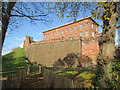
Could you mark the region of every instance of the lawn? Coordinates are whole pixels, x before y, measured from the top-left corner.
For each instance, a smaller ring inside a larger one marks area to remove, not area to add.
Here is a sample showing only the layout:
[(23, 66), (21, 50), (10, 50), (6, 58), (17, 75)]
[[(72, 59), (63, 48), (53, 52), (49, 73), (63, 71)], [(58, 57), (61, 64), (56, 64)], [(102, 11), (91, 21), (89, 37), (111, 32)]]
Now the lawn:
[(29, 65), (30, 65), (28, 61), (27, 60), (25, 53), (24, 48), (18, 48), (18, 49), (11, 52), (7, 54), (2, 56), (2, 72), (0, 72), (4, 75), (8, 74), (9, 73), (13, 73), (17, 71), (19, 69), (24, 68)]

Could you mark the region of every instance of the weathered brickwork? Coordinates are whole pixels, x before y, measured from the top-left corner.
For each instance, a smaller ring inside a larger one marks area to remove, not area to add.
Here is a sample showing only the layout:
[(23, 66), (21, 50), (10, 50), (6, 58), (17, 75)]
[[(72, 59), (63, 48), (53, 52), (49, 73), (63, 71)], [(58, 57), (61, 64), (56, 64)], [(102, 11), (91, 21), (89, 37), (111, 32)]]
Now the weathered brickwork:
[(64, 58), (69, 54), (73, 53), (77, 55), (78, 57), (79, 58), (81, 54), (81, 44), (80, 40), (70, 40), (72, 41), (68, 40), (70, 41), (59, 42), (53, 43), (39, 44), (33, 45), (29, 45), (29, 47), (25, 48), (26, 54), (31, 62), (36, 62), (37, 64), (46, 65), (53, 65), (54, 62), (60, 59), (62, 60)]
[(78, 54), (80, 62), (85, 66), (86, 65), (91, 63), (86, 63), (90, 61), (91, 61), (92, 64), (96, 65), (96, 61), (99, 51), (99, 47), (97, 39), (98, 35), (99, 37), (98, 29), (98, 25), (92, 18), (88, 17), (85, 18), (81, 19), (76, 21), (76, 22), (69, 23), (52, 29), (44, 31), (43, 33), (44, 35), (44, 40), (42, 41), (38, 41), (34, 42), (32, 37), (26, 36), (26, 40), (24, 42), (24, 46), (26, 50), (26, 53), (29, 58), (31, 61), (32, 62), (36, 62), (40, 64), (47, 65), (51, 65), (60, 58), (61, 59), (63, 59), (68, 54), (73, 53)]

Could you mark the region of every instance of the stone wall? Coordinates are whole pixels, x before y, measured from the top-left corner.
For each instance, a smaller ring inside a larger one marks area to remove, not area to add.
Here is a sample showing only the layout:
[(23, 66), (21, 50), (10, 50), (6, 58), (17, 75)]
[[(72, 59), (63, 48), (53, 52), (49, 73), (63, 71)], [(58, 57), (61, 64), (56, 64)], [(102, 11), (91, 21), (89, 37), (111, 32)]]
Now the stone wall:
[(81, 45), (82, 45), (80, 40), (79, 39), (77, 40), (73, 40), (58, 42), (42, 44), (33, 44), (32, 46), (32, 44), (25, 48), (26, 54), (30, 61), (31, 62), (36, 62), (38, 64), (44, 65), (48, 65), (52, 66), (54, 62), (60, 59), (62, 60), (63, 59), (69, 54), (73, 53), (77, 55), (78, 57), (78, 59), (81, 55)]

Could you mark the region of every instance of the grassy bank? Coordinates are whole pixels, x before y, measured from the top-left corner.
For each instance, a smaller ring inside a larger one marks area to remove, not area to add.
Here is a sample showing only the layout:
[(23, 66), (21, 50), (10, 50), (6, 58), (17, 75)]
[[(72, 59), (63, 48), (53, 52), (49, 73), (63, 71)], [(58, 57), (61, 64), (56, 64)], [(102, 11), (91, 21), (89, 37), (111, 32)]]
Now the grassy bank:
[(3, 76), (7, 74), (15, 72), (19, 69), (24, 68), (29, 65), (30, 65), (28, 61), (27, 60), (25, 53), (24, 48), (18, 48), (18, 49), (11, 52), (7, 54), (2, 56), (2, 69), (1, 74), (2, 72)]

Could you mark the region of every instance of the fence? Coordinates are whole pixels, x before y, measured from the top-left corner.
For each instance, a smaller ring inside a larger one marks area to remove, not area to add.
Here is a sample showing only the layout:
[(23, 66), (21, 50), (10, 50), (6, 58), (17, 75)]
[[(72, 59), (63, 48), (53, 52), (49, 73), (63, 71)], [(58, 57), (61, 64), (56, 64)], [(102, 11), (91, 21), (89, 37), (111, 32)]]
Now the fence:
[(21, 84), (22, 84), (29, 73), (33, 71), (36, 72), (34, 71), (39, 71), (43, 76), (44, 77), (44, 81), (48, 86), (50, 88), (86, 88), (84, 84), (81, 82), (76, 81), (68, 78), (63, 75), (59, 75), (55, 73), (51, 70), (44, 67), (41, 68), (39, 65), (38, 68), (33, 68), (31, 67), (27, 68), (29, 67), (22, 69), (21, 69), (17, 72), (14, 74), (8, 75), (7, 78), (8, 78), (7, 80), (3, 80), (2, 83), (2, 88), (20, 88)]
[(39, 70), (40, 68), (39, 67), (35, 68), (31, 67), (27, 67), (22, 69), (21, 69), (14, 73), (12, 73), (6, 76), (7, 80), (2, 80), (2, 88), (20, 88), (22, 82), (24, 81), (28, 74), (34, 71), (34, 72), (37, 71), (41, 71)]
[(50, 88), (83, 88), (84, 87), (83, 83), (76, 81), (70, 79), (65, 77), (66, 76), (56, 74), (51, 71), (51, 70), (44, 68), (42, 68), (42, 71), (45, 82), (49, 85)]

